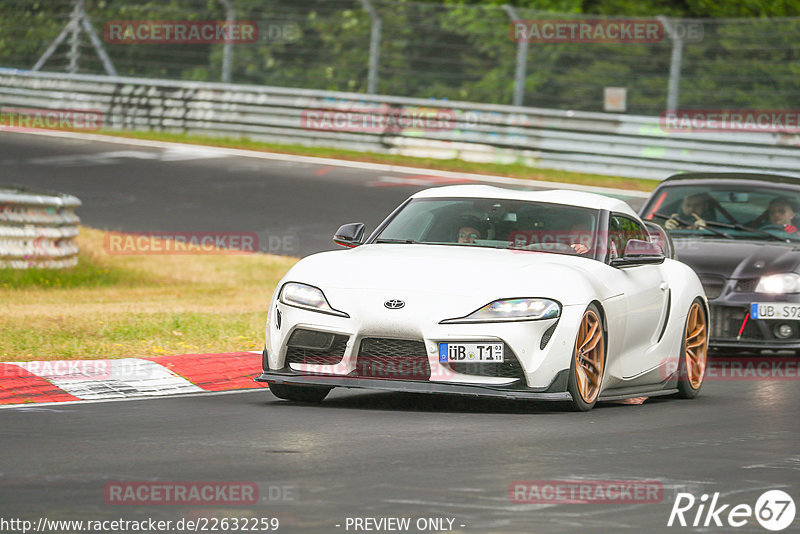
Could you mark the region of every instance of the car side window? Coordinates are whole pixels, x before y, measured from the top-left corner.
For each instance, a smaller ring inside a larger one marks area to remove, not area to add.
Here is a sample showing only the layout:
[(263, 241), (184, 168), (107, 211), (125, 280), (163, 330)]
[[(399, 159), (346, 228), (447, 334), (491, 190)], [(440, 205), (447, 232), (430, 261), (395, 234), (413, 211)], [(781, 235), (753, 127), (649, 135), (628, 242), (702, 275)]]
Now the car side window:
[(623, 215), (612, 214), (609, 223), (609, 258), (619, 257), (623, 254), (625, 246), (630, 239), (636, 239), (645, 241), (649, 241), (649, 234), (643, 225), (631, 218)]

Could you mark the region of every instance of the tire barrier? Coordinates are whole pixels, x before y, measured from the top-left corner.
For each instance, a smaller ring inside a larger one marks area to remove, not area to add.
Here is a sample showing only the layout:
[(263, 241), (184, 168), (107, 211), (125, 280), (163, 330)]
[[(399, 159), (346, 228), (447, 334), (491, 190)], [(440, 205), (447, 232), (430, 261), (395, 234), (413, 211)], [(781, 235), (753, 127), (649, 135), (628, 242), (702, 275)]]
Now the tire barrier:
[(26, 269), (31, 268), (69, 268), (78, 264), (78, 246), (75, 241), (78, 231), (79, 218), (73, 211), (82, 204), (79, 199), (73, 196), (49, 191), (31, 189), (15, 186), (0, 186), (0, 268)]

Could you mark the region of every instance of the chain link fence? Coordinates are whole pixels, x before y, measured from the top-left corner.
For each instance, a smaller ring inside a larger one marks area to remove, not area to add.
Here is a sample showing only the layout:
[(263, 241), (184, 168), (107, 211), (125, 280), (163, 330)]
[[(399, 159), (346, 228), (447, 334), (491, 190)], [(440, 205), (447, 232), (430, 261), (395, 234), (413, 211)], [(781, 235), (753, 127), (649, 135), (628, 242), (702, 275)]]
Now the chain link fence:
[[(0, 7), (0, 67), (180, 80), (219, 81), (266, 86), (292, 87), (585, 111), (620, 111), (641, 115), (659, 115), (667, 109), (797, 109), (800, 98), (800, 19), (620, 19), (557, 14), (489, 5), (454, 5), (372, 0), (5, 0)], [(202, 33), (204, 22), (224, 26), (239, 25), (237, 33)], [(658, 30), (639, 39), (619, 33), (653, 24)]]

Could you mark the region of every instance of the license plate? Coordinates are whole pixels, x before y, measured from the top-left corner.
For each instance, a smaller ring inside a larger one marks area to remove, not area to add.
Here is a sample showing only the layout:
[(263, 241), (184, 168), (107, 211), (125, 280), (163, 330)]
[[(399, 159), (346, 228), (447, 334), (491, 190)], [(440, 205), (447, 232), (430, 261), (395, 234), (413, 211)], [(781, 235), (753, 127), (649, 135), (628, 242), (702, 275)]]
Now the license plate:
[(750, 317), (753, 319), (770, 319), (793, 320), (800, 320), (800, 304), (788, 303), (773, 303), (752, 303), (750, 309)]
[(443, 363), (454, 362), (481, 362), (502, 363), (504, 360), (504, 343), (439, 343), (439, 361)]

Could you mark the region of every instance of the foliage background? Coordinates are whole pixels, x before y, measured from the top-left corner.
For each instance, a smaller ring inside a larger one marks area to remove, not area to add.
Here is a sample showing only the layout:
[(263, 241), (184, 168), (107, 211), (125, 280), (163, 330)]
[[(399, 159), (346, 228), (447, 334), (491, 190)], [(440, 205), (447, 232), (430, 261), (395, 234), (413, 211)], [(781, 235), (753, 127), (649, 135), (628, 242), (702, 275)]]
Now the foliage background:
[[(680, 87), (680, 108), (728, 108), (797, 109), (800, 83), (800, 2), (787, 0), (747, 0), (733, 3), (723, 0), (520, 0), (513, 2), (522, 19), (662, 16), (691, 19), (704, 25), (703, 40), (685, 44)], [(517, 46), (509, 36), (509, 15), (502, 8), (503, 0), (474, 3), (452, 0), (445, 3), (372, 0), (382, 20), (378, 92), (383, 94), (504, 104), (511, 104)], [(279, 27), (286, 24), (299, 28), (298, 39), (287, 42), (264, 40), (257, 43), (234, 45), (233, 83), (366, 92), (369, 49), (370, 17), (358, 0), (232, 0), (239, 18)], [(602, 111), (604, 86), (619, 86), (628, 88), (628, 113), (658, 115), (665, 107), (672, 42), (667, 40), (649, 44), (531, 44), (528, 50), (524, 105), (548, 108)], [(70, 19), (71, 0), (6, 0), (0, 4), (0, 67), (29, 69)], [(223, 45), (105, 44), (120, 76), (212, 81), (220, 81)], [(101, 39), (104, 23), (116, 20), (224, 20), (225, 13), (221, 0), (85, 0), (87, 12)], [(103, 69), (85, 34), (81, 36), (79, 72), (103, 74)], [(63, 44), (42, 70), (65, 71), (68, 46)]]

